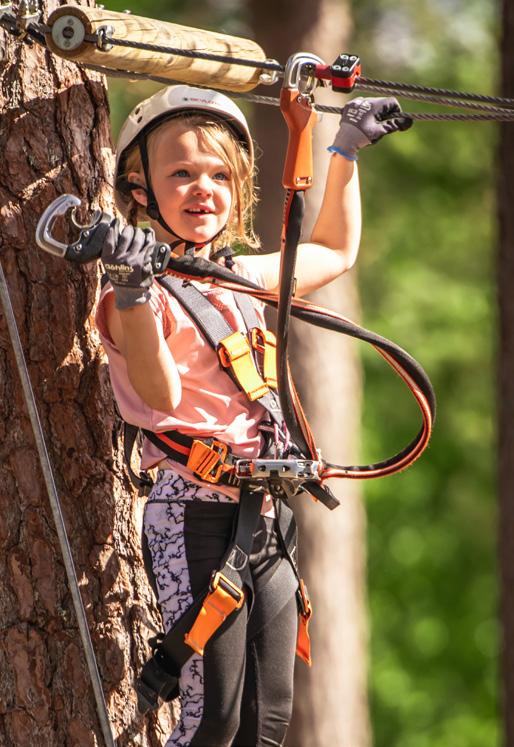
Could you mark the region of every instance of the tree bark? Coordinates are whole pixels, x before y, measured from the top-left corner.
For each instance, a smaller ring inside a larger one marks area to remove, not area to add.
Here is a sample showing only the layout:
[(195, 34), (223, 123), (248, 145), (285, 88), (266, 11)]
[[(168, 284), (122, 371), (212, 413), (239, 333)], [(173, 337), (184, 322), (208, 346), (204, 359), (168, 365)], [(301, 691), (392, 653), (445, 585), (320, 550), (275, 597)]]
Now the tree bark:
[[(514, 203), (514, 190), (512, 179), (514, 168), (514, 130), (507, 124), (502, 124), (500, 131), (498, 196), (499, 222), (499, 240), (497, 264), (499, 315), (498, 384), (499, 471), (498, 475), (499, 491), (499, 543), (501, 615), (502, 629), (501, 664), (503, 707), (504, 747), (514, 747), (514, 473), (512, 457), (514, 450), (514, 219), (512, 207)], [(502, 72), (502, 96), (514, 97), (514, 6), (507, 0), (503, 1)]]
[[(365, 521), (358, 482), (331, 484), (342, 504), (330, 516), (321, 504), (294, 505), (300, 531), (300, 561), (314, 605), (312, 628), (313, 664), (311, 671), (300, 661), (296, 671), (294, 712), (287, 743), (292, 747), (309, 747), (313, 745), (341, 747), (367, 747), (370, 743), (366, 677), (367, 639), (365, 608)], [(359, 440), (360, 392), (361, 374), (354, 345), (346, 338), (341, 339), (298, 323), (290, 340), (295, 378), (308, 416), (324, 456), (332, 462), (356, 464)], [(305, 51), (317, 54), (329, 63), (348, 47), (350, 22), (348, 5), (337, 0), (319, 0), (298, 5), (290, 0), (256, 1), (251, 3), (252, 23), (257, 41), (269, 56), (283, 61), (294, 52)], [(269, 251), (278, 249), (283, 210), (281, 175), (287, 140), (287, 128), (274, 108), (259, 106), (255, 112), (255, 137), (264, 154), (259, 164), (261, 196), (257, 226), (264, 248)], [(326, 114), (314, 130), (315, 185), (307, 194), (307, 209), (302, 236), (308, 237), (321, 201), (328, 161), (327, 147), (332, 142), (338, 119)], [(314, 295), (313, 300), (355, 319), (360, 315), (356, 277), (353, 272)], [(342, 106), (345, 100), (341, 96), (318, 91), (315, 100)]]
[[(113, 209), (108, 197), (112, 174), (108, 109), (104, 80), (44, 52), (38, 45), (29, 46), (0, 30), (0, 100), (1, 116), (0, 147), (4, 157), (0, 178), (0, 257), (7, 279), (62, 506), (117, 744), (158, 745), (163, 731), (169, 731), (169, 716), (163, 711), (160, 724), (137, 718), (132, 685), (134, 666), (144, 658), (147, 624), (157, 627), (153, 601), (140, 561), (139, 538), (142, 501), (129, 488), (118, 453), (116, 421), (107, 370), (92, 320), (98, 285), (98, 267), (78, 267), (45, 254), (35, 247), (34, 236), (38, 216), (57, 195), (68, 191), (80, 197), (89, 212), (92, 205)], [(0, 624), (0, 744), (9, 747), (84, 747), (103, 744), (69, 590), (5, 321), (0, 315)], [(43, 18), (53, 9), (44, 5)]]

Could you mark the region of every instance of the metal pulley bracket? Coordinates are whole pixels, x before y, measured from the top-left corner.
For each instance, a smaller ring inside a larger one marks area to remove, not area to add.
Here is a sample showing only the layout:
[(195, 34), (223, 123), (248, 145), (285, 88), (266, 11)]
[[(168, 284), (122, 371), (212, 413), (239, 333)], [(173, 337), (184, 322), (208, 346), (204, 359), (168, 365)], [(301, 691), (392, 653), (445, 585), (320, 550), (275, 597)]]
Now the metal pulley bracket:
[(317, 84), (316, 80), (312, 75), (306, 74), (306, 70), (312, 70), (315, 65), (324, 63), (319, 57), (306, 53), (299, 53), (290, 57), (286, 65), (283, 85), (280, 96), (280, 106), (289, 131), (289, 138), (282, 180), (283, 185), (286, 189), (303, 190), (310, 188), (313, 182), (312, 130), (317, 121), (317, 116), (313, 106), (312, 93)]
[[(30, 25), (40, 22), (41, 11), (38, 7), (36, 0), (21, 0), (14, 17), (16, 31), (16, 35), (19, 40), (25, 41), (31, 44), (32, 42), (27, 36), (27, 31)], [(10, 12), (12, 6), (9, 4), (0, 6), (0, 17)]]
[(309, 460), (305, 459), (237, 459), (235, 462), (235, 475), (240, 479), (245, 479), (266, 478), (270, 477), (279, 478), (285, 478), (293, 480), (302, 481), (316, 479), (320, 480), (320, 473), (323, 467), (322, 461)]

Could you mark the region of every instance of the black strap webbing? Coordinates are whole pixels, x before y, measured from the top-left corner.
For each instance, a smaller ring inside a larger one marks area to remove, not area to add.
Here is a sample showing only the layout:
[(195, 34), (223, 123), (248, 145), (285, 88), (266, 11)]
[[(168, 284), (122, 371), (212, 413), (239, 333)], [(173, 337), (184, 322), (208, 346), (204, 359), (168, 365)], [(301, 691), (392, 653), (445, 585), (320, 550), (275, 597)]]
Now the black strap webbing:
[(297, 528), (293, 512), (284, 500), (275, 500), (276, 524), (279, 541), (285, 557), (271, 577), (265, 586), (266, 592), (266, 604), (254, 606), (248, 622), (247, 640), (250, 640), (281, 611), (294, 593), (298, 590), (300, 578), (296, 562), (297, 548)]
[[(190, 283), (169, 275), (157, 277), (159, 283), (176, 298), (195, 323), (212, 348), (217, 352), (220, 342), (235, 331), (226, 320), (220, 310), (216, 308), (202, 292)], [(244, 320), (247, 332), (259, 324), (251, 299), (242, 294), (234, 294), (236, 302)], [(266, 410), (274, 422), (281, 428), (283, 424), (283, 419), (278, 398), (274, 393), (268, 392), (257, 400)], [(231, 378), (236, 381), (230, 370), (226, 369)]]
[(221, 340), (225, 338), (234, 332), (220, 311), (192, 284), (168, 275), (159, 277), (158, 282), (175, 297), (193, 320), (212, 348), (217, 349)]
[(123, 429), (123, 444), (125, 461), (131, 482), (138, 488), (140, 495), (148, 495), (153, 485), (151, 477), (145, 471), (140, 471), (139, 475), (135, 473), (132, 467), (132, 458), (134, 451), (134, 447), (136, 446), (140, 432), (141, 432), (139, 427), (128, 423), (124, 420)]
[[(185, 634), (189, 631), (200, 611), (205, 597), (209, 590), (208, 588), (193, 601), (191, 606), (167, 634), (154, 639), (154, 654), (145, 664), (135, 685), (138, 698), (138, 710), (143, 713), (157, 708), (159, 699), (168, 700), (176, 696), (180, 671), (187, 660), (193, 655), (193, 651), (184, 641)], [(253, 543), (253, 537), (260, 514), (263, 496), (263, 490), (245, 484), (241, 489), (241, 495), (234, 535), (218, 569), (226, 578), (240, 588), (244, 585), (251, 587), (251, 578), (249, 570), (249, 557)]]

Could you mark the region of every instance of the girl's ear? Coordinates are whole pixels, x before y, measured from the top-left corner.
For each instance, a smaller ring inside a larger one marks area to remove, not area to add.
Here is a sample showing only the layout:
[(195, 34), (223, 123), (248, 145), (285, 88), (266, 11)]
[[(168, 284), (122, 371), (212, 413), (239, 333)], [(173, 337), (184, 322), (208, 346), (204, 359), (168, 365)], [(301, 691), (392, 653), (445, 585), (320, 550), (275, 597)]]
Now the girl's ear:
[(145, 181), (141, 174), (137, 172), (130, 172), (128, 175), (128, 181), (132, 183), (141, 184), (142, 188), (141, 190), (137, 189), (132, 189), (132, 195), (135, 200), (141, 205), (146, 207), (148, 202), (145, 186)]

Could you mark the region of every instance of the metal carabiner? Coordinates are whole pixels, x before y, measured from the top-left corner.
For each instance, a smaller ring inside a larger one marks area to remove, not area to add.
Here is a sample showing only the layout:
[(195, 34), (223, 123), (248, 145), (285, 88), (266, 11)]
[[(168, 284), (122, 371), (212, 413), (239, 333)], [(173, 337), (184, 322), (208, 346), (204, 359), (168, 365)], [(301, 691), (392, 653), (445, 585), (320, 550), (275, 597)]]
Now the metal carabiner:
[[(35, 237), (37, 245), (45, 251), (55, 256), (80, 264), (85, 264), (93, 261), (101, 257), (104, 242), (109, 231), (116, 224), (112, 216), (97, 209), (89, 223), (80, 223), (76, 218), (76, 209), (81, 205), (81, 201), (76, 196), (69, 194), (63, 194), (55, 199), (46, 209), (41, 216), (37, 224)], [(80, 230), (79, 238), (71, 244), (66, 244), (55, 239), (52, 234), (53, 224), (58, 217), (65, 215), (71, 207), (71, 223)], [(170, 245), (156, 241), (151, 259), (153, 272), (157, 275), (165, 271), (171, 255)]]
[[(320, 82), (311, 74), (316, 65), (324, 65), (324, 61), (319, 57), (311, 53), (299, 52), (290, 56), (285, 66), (283, 87), (292, 90), (298, 90), (301, 94), (309, 96)], [(309, 72), (306, 76), (305, 65), (310, 66)]]
[[(63, 194), (58, 197), (45, 209), (38, 222), (36, 229), (36, 242), (41, 249), (55, 256), (82, 263), (88, 262), (98, 257), (100, 253), (96, 244), (88, 251), (88, 247), (92, 234), (102, 221), (111, 223), (112, 218), (100, 210), (96, 210), (91, 221), (85, 224), (79, 223), (75, 217), (77, 208), (81, 205), (81, 201), (76, 196), (69, 194)], [(56, 219), (61, 216), (65, 215), (70, 208), (72, 209), (71, 218), (73, 225), (81, 230), (79, 238), (73, 244), (66, 244), (55, 239), (52, 234), (52, 229)]]

